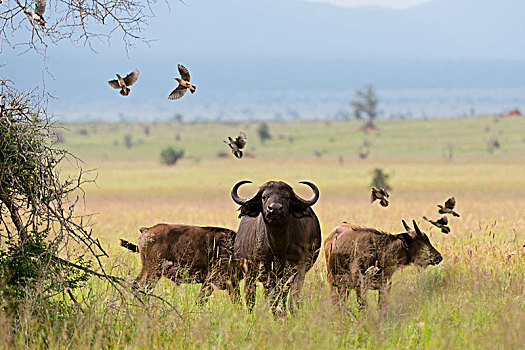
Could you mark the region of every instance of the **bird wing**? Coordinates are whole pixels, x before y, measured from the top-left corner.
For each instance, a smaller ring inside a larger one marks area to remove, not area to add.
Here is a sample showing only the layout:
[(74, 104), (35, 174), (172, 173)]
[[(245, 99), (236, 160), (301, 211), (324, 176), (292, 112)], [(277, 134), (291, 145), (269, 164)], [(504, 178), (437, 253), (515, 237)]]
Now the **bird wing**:
[(190, 82), (190, 75), (188, 70), (183, 65), (179, 64), (177, 66), (182, 79), (186, 80), (186, 81)]
[(188, 89), (179, 84), (170, 94), (168, 98), (168, 99), (173, 100), (180, 99), (186, 92), (187, 90)]
[(237, 144), (241, 150), (246, 144), (246, 140), (247, 138), (245, 133), (241, 132), (240, 132), (238, 137), (236, 138)]
[(35, 11), (35, 13), (41, 16), (45, 13), (46, 5), (46, 0), (36, 0)]
[(388, 198), (389, 196), (388, 192), (383, 188), (380, 188), (380, 191), (382, 195)]
[(230, 137), (228, 137), (229, 141), (230, 141), (229, 144), (230, 148), (231, 148), (233, 153), (238, 152), (239, 150), (239, 148), (236, 142)]
[(109, 83), (108, 84), (112, 87), (116, 89), (120, 89), (120, 84), (119, 86), (118, 80), (111, 80), (107, 82)]
[(445, 207), (449, 209), (454, 209), (456, 202), (455, 198), (453, 197), (449, 198), (445, 203)]
[(240, 150), (236, 150), (238, 151), (233, 151), (233, 155), (234, 154), (236, 158), (241, 159), (243, 155), (243, 152)]
[(448, 224), (448, 220), (446, 216), (445, 216), (441, 218), (436, 221), (437, 224), (442, 225), (446, 225)]
[(375, 193), (373, 187), (372, 190), (370, 198), (370, 202), (373, 203), (377, 198), (376, 194)]
[(129, 87), (130, 86), (134, 84), (137, 80), (139, 75), (139, 72), (136, 68), (135, 70), (127, 75), (124, 79), (125, 84)]
[(430, 222), (430, 220), (425, 216), (422, 217), (425, 221)]

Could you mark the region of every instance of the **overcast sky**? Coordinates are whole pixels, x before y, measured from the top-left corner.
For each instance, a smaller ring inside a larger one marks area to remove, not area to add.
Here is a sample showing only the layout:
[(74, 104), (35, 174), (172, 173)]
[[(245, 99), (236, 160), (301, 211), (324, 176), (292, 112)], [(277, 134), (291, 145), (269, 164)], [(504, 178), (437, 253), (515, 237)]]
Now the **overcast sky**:
[[(140, 43), (127, 54), (116, 34), (110, 48), (102, 42), (96, 44), (97, 54), (84, 47), (77, 48), (66, 42), (49, 47), (47, 63), (55, 80), (42, 73), (42, 58), (32, 54), (16, 55), (4, 49), (0, 58), (8, 64), (0, 69), (21, 88), (30, 89), (46, 77), (46, 87), (63, 101), (75, 106), (96, 101), (100, 107), (107, 100), (120, 104), (125, 101), (106, 84), (117, 73), (126, 74), (137, 67), (141, 73), (138, 83), (125, 103), (132, 108), (134, 103), (150, 104), (151, 99), (162, 98), (158, 105), (169, 110), (173, 107), (183, 108), (192, 104), (201, 105), (217, 101), (217, 94), (234, 96), (240, 92), (317, 91), (323, 93), (351, 91), (368, 83), (374, 83), (380, 89), (525, 87), (525, 20), (525, 0), (223, 0), (185, 0), (187, 6), (175, 0), (170, 0), (170, 8), (161, 0), (153, 7), (156, 17), (151, 18), (144, 35), (153, 40), (149, 47)], [(188, 66), (198, 89), (198, 94), (186, 96), (178, 102), (166, 101), (167, 94), (174, 88), (177, 62)], [(82, 89), (72, 89), (70, 83), (74, 76), (82, 76)], [(241, 98), (259, 98), (257, 92)]]
[(380, 6), (390, 8), (396, 8), (400, 9), (405, 8), (416, 6), (423, 3), (431, 1), (432, 0), (302, 0), (304, 1), (326, 3), (337, 6), (341, 7), (352, 8), (363, 7), (376, 6)]

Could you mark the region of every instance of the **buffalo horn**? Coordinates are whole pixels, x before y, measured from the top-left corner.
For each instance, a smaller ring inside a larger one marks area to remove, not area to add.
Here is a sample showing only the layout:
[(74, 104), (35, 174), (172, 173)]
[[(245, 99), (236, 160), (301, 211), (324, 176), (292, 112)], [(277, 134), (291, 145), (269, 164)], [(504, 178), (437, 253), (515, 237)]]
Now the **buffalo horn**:
[(248, 183), (252, 183), (251, 181), (247, 180), (243, 180), (236, 183), (235, 183), (231, 190), (231, 196), (235, 203), (242, 205), (244, 204), (251, 199), (244, 199), (239, 197), (237, 192), (239, 187), (244, 184)]
[(405, 229), (407, 232), (412, 230), (405, 221), (406, 220), (402, 220), (403, 225)]
[(308, 186), (312, 189), (313, 193), (313, 195), (309, 200), (305, 200), (301, 198), (300, 199), (306, 204), (310, 206), (314, 205), (317, 201), (319, 198), (319, 190), (316, 185), (311, 182), (307, 181), (301, 181), (298, 183), (304, 184)]
[(417, 235), (423, 235), (421, 231), (417, 225), (414, 219), (413, 222), (414, 228), (415, 230)]

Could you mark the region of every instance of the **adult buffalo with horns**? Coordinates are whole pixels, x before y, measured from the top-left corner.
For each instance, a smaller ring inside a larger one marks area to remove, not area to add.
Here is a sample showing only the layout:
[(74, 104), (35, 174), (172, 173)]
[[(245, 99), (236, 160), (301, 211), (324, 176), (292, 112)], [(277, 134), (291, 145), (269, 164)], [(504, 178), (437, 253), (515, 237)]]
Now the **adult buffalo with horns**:
[(321, 232), (318, 219), (311, 206), (315, 204), (319, 197), (319, 189), (313, 183), (306, 181), (299, 182), (310, 187), (313, 191), (313, 195), (310, 199), (306, 200), (296, 195), (291, 186), (281, 181), (270, 181), (263, 184), (255, 195), (248, 199), (239, 198), (238, 191), (240, 186), (252, 181), (243, 180), (236, 183), (231, 190), (231, 195), (234, 202), (240, 205), (240, 216), (241, 220), (234, 244), (234, 257), (243, 272), (245, 283), (245, 295), (246, 305), (249, 311), (253, 310), (256, 294), (256, 281), (262, 282), (264, 289), (265, 295), (269, 300), (273, 313), (286, 313), (287, 294), (291, 291), (289, 301), (292, 312), (303, 284), (306, 272), (312, 267), (318, 257), (321, 245)]

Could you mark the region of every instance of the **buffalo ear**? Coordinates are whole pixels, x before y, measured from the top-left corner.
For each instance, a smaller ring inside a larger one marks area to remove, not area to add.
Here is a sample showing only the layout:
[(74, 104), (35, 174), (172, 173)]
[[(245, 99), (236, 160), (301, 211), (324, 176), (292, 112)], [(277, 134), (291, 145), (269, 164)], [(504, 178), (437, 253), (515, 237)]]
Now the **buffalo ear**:
[(290, 200), (290, 210), (293, 216), (297, 218), (305, 217), (306, 216), (310, 216), (310, 207), (309, 205), (305, 203), (294, 195), (293, 195)]
[(238, 209), (240, 210), (239, 218), (243, 216), (257, 217), (262, 211), (262, 205), (261, 192), (260, 190), (257, 194), (248, 201), (241, 205), (242, 206)]

